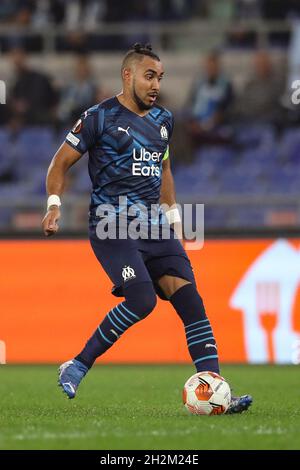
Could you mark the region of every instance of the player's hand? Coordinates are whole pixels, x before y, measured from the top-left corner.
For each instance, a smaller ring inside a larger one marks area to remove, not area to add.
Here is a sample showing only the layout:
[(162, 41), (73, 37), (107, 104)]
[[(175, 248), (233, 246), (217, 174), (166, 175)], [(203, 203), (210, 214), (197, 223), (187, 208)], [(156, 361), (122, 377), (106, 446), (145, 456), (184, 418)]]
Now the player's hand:
[(58, 222), (60, 218), (61, 214), (59, 207), (55, 206), (51, 206), (53, 207), (50, 207), (45, 216), (42, 222), (43, 231), (46, 236), (50, 236), (55, 235), (59, 228)]

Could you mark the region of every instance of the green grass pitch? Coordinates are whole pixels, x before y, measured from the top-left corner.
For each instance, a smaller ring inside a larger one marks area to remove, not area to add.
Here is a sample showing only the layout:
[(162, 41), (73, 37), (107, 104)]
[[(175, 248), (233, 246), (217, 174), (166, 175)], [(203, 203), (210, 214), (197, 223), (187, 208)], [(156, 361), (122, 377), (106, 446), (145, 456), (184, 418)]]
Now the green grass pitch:
[(254, 398), (254, 403), (250, 410), (241, 415), (205, 416), (193, 416), (188, 414), (181, 402), (182, 388), (186, 379), (194, 373), (193, 367), (184, 365), (172, 366), (123, 365), (95, 366), (81, 384), (77, 397), (73, 400), (68, 400), (57, 386), (57, 366), (0, 366), (0, 449), (101, 449), (105, 450), (122, 449), (180, 449), (300, 449), (300, 383), (298, 366), (222, 366), (222, 373), (233, 387), (237, 394), (251, 393)]

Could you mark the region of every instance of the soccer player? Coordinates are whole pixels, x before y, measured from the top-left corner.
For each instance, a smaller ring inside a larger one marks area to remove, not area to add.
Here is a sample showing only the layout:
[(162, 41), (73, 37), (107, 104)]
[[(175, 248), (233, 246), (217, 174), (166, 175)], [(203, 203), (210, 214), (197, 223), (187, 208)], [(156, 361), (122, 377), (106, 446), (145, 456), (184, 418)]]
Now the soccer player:
[[(109, 349), (127, 329), (150, 314), (156, 304), (156, 294), (171, 303), (184, 324), (188, 348), (197, 371), (207, 370), (219, 373), (217, 348), (211, 326), (206, 314), (202, 299), (198, 293), (191, 265), (184, 248), (172, 229), (168, 238), (162, 236), (137, 238), (129, 235), (106, 238), (99, 236), (99, 224), (103, 218), (103, 212), (97, 210), (105, 205), (110, 215), (115, 211), (116, 225), (120, 226), (123, 215), (119, 197), (126, 196), (127, 213), (137, 203), (146, 208), (146, 215), (151, 214), (151, 205), (167, 204), (171, 209), (165, 213), (172, 228), (180, 224), (180, 215), (176, 206), (174, 186), (169, 160), (169, 142), (173, 129), (173, 116), (168, 110), (156, 104), (164, 72), (162, 63), (149, 45), (136, 44), (125, 56), (121, 68), (123, 89), (121, 93), (92, 107), (83, 113), (52, 160), (48, 171), (46, 184), (48, 195), (47, 212), (43, 220), (43, 229), (46, 237), (57, 233), (62, 193), (66, 172), (85, 152), (89, 152), (89, 172), (92, 183), (92, 189), (89, 219), (89, 237), (94, 253), (114, 285), (113, 294), (126, 298), (109, 312), (78, 355), (59, 367), (59, 384), (70, 399), (74, 398), (80, 382), (92, 366), (95, 360)], [(244, 411), (252, 404), (252, 398), (248, 395), (233, 398), (228, 413), (238, 413)], [(158, 216), (145, 223), (162, 225), (163, 216), (158, 210)]]

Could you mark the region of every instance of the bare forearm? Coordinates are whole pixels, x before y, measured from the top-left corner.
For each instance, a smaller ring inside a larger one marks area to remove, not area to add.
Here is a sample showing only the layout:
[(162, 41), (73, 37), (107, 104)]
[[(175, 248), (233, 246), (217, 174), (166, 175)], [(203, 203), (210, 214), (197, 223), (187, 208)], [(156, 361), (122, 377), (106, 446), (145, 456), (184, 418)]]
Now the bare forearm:
[(48, 195), (55, 194), (59, 196), (63, 193), (65, 182), (65, 176), (69, 168), (81, 158), (81, 154), (75, 150), (65, 143), (60, 148), (55, 155), (52, 160), (49, 167), (46, 180), (46, 187)]
[(58, 223), (60, 218), (60, 203), (55, 196), (61, 196), (63, 192), (65, 183), (65, 175), (68, 169), (81, 158), (81, 154), (64, 142), (51, 161), (47, 174), (46, 181), (46, 187), (48, 195), (55, 199), (54, 201), (48, 198), (46, 215), (43, 219), (42, 223), (44, 234), (47, 236), (52, 236), (58, 231), (59, 227)]
[(57, 194), (55, 195), (61, 196), (63, 192), (65, 183), (65, 176), (66, 170), (60, 165), (54, 164), (56, 163), (53, 159), (49, 167), (46, 180), (46, 187), (48, 195), (53, 194)]
[(169, 206), (173, 206), (171, 205), (176, 204), (175, 187), (174, 181), (171, 170), (170, 169), (166, 169), (163, 171), (162, 182), (160, 200), (161, 205), (162, 204), (166, 204)]
[[(176, 203), (175, 188), (174, 181), (171, 170), (169, 164), (168, 167), (164, 169), (163, 174), (162, 182), (160, 203), (162, 205), (166, 204), (165, 211), (174, 214), (174, 210), (177, 211), (177, 206), (175, 210)], [(180, 219), (173, 222), (168, 218), (169, 221), (173, 227), (177, 236), (179, 240), (182, 240), (182, 225)]]

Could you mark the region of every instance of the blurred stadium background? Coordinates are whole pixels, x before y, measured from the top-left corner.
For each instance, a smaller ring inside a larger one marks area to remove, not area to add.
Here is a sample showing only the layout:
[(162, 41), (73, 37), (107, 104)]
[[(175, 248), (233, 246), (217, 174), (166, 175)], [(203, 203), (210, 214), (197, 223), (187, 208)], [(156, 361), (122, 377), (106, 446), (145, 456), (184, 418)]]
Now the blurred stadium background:
[[(299, 449), (299, 368), (290, 364), (300, 364), (300, 106), (293, 82), (300, 79), (300, 1), (294, 0), (0, 0), (0, 102), (4, 102), (3, 82), (6, 86), (6, 104), (0, 104), (0, 365), (1, 381), (0, 449)], [(223, 374), (238, 394), (251, 393), (254, 397), (254, 407), (245, 415), (204, 420), (186, 414), (181, 404), (181, 391), (185, 380), (195, 372), (187, 351), (182, 324), (168, 302), (159, 301), (158, 306), (148, 318), (131, 329), (100, 359), (101, 365), (94, 368), (84, 381), (75, 402), (66, 402), (56, 389), (56, 367), (47, 364), (60, 363), (74, 356), (117, 300), (110, 294), (111, 284), (90, 250), (87, 238), (87, 217), (90, 187), (86, 156), (70, 170), (63, 202), (63, 214), (59, 236), (46, 240), (40, 231), (46, 203), (45, 175), (52, 156), (81, 112), (93, 104), (121, 91), (120, 62), (126, 50), (135, 42), (150, 42), (165, 64), (166, 76), (162, 83), (161, 104), (173, 111), (176, 121), (171, 150), (171, 159), (179, 202), (205, 203), (205, 244), (202, 250), (189, 252), (197, 282), (215, 333)]]
[[(209, 240), (204, 254), (192, 255), (197, 276), (201, 274), (200, 290), (205, 298), (221, 349), (221, 358), (227, 361), (274, 362), (299, 362), (300, 303), (299, 298), (300, 275), (299, 248), (300, 210), (300, 105), (292, 102), (293, 82), (300, 78), (300, 3), (294, 0), (128, 0), (124, 3), (120, 0), (1, 0), (0, 5), (0, 79), (6, 83), (6, 104), (0, 104), (0, 244), (2, 263), (3, 315), (0, 337), (6, 344), (8, 357), (14, 362), (59, 361), (79, 347), (95, 325), (95, 311), (105, 312), (115, 301), (109, 295), (109, 284), (89, 251), (89, 259), (78, 252), (81, 245), (60, 240), (30, 242), (31, 238), (41, 239), (41, 221), (45, 208), (45, 176), (50, 160), (69, 129), (87, 107), (121, 91), (120, 63), (125, 51), (135, 42), (151, 42), (164, 63), (166, 72), (159, 102), (174, 112), (176, 122), (171, 152), (178, 202), (205, 203), (205, 233), (211, 237), (234, 237), (222, 244)], [(60, 237), (86, 238), (90, 184), (85, 156), (69, 173), (65, 195)], [(166, 344), (158, 340), (161, 319), (153, 317), (144, 329), (144, 337), (128, 332), (129, 344), (148, 340), (151, 320), (154, 334), (149, 345), (152, 351), (166, 351)], [(64, 299), (56, 323), (52, 323), (54, 304), (49, 300), (41, 313), (37, 307), (46, 298), (49, 281)], [(57, 333), (57, 321), (68, 323), (72, 313), (77, 340), (66, 349), (63, 336)], [(170, 339), (169, 350), (161, 355), (168, 361), (188, 361), (182, 334), (182, 352)], [(48, 319), (51, 335), (38, 346), (38, 325), (42, 315)], [(244, 282), (246, 293), (234, 295), (247, 272), (251, 286)], [(252, 266), (265, 254), (265, 261), (251, 278)], [(121, 346), (116, 351), (116, 362), (127, 353)], [(70, 257), (63, 262), (57, 259), (57, 249), (61, 256), (68, 252)], [(238, 241), (254, 235), (269, 239)], [(23, 341), (26, 328), (26, 344), (16, 344), (16, 335)], [(16, 326), (22, 311), (24, 326)], [(262, 313), (255, 320), (251, 309)], [(135, 360), (135, 348), (127, 360)], [(144, 359), (160, 361), (155, 355)], [(253, 333), (252, 339), (246, 336), (247, 329)], [(7, 285), (15, 282), (15, 292)], [(74, 284), (79, 286), (79, 292), (74, 294)], [(82, 311), (87, 323), (82, 327)], [(228, 285), (226, 293), (218, 287)], [(99, 290), (103, 302), (99, 309)], [(215, 300), (215, 291), (223, 293)], [(59, 269), (58, 280), (53, 279)]]

